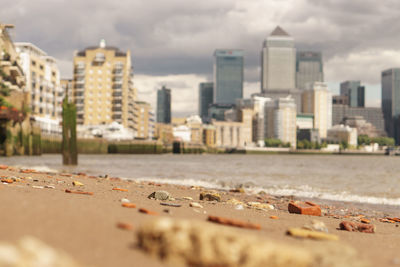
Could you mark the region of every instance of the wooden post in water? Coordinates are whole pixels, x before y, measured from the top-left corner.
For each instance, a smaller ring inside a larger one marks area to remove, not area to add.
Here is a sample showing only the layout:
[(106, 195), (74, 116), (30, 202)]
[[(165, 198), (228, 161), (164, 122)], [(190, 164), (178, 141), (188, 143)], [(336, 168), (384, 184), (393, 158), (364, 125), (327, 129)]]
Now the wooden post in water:
[(66, 96), (63, 101), (62, 110), (62, 145), (63, 165), (78, 165), (77, 150), (76, 124), (76, 108), (74, 104), (68, 102), (68, 97)]

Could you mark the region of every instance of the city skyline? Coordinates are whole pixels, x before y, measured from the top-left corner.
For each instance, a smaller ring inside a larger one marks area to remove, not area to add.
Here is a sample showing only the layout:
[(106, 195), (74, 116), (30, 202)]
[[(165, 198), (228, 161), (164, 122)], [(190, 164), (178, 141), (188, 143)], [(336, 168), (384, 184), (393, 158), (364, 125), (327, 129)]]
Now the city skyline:
[[(15, 24), (16, 28), (12, 34), (14, 41), (30, 41), (58, 60), (63, 78), (69, 78), (68, 71), (72, 74), (72, 55), (74, 50), (95, 44), (104, 37), (109, 44), (132, 51), (132, 61), (136, 71), (135, 82), (145, 101), (149, 100), (154, 108), (156, 88), (164, 84), (171, 88), (180, 91), (181, 99), (176, 99), (173, 104), (174, 114), (179, 114), (185, 111), (189, 114), (197, 113), (197, 90), (199, 82), (212, 81), (212, 50), (226, 47), (244, 49), (246, 54), (244, 95), (259, 89), (259, 52), (263, 40), (278, 24), (288, 31), (296, 40), (296, 48), (321, 51), (324, 59), (325, 79), (334, 94), (338, 93), (340, 82), (346, 80), (362, 80), (366, 88), (366, 106), (379, 106), (380, 92), (380, 74), (382, 70), (400, 66), (400, 52), (397, 51), (396, 38), (393, 34), (398, 26), (390, 21), (395, 15), (397, 7), (394, 3), (383, 2), (378, 6), (359, 1), (350, 3), (339, 2), (331, 3), (315, 1), (286, 1), (266, 3), (255, 1), (251, 3), (225, 1), (198, 3), (181, 3), (177, 1), (170, 3), (166, 6), (161, 2), (135, 3), (121, 2), (118, 8), (109, 3), (96, 2), (97, 12), (88, 16), (72, 16), (69, 12), (69, 8), (77, 14), (85, 13), (90, 3), (70, 3), (44, 1), (32, 3), (17, 1), (9, 4), (7, 10), (0, 11), (3, 20)], [(143, 10), (139, 16), (131, 16), (130, 10)], [(157, 5), (164, 8), (151, 9), (149, 5)], [(386, 19), (379, 23), (379, 17), (384, 14)], [(158, 13), (147, 16), (151, 12)]]

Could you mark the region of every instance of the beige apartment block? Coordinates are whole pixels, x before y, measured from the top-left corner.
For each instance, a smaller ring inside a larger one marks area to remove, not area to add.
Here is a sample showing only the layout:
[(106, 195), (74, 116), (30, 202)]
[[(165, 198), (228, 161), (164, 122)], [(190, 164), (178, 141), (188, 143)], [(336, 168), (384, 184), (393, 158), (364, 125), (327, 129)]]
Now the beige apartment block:
[(271, 138), (278, 139), (285, 143), (289, 142), (292, 148), (296, 148), (296, 105), (293, 98), (288, 97), (286, 98), (279, 98), (265, 104), (265, 129), (267, 138)]
[(151, 109), (151, 105), (148, 103), (141, 101), (136, 101), (135, 103), (136, 107), (136, 111), (137, 117), (136, 115), (137, 123), (137, 128), (135, 129), (136, 133), (136, 138), (143, 139), (152, 139), (154, 135), (154, 126), (155, 128), (154, 119), (154, 114)]
[(172, 144), (174, 140), (173, 132), (173, 128), (171, 124), (157, 123), (155, 125), (155, 132), (154, 136), (156, 139), (164, 144)]
[(26, 91), (28, 94), (27, 104), (31, 111), (33, 116), (51, 119), (60, 119), (62, 114), (62, 101), (64, 94), (60, 82), (60, 73), (55, 59), (33, 44), (25, 42), (15, 43), (16, 49), (19, 54), (20, 62), (26, 78)]
[(244, 147), (252, 143), (252, 129), (253, 109), (242, 109), (238, 111), (238, 122), (226, 121), (220, 121), (212, 120), (212, 124), (215, 128), (215, 146), (220, 147), (226, 147), (231, 148), (240, 147)]
[(314, 114), (314, 123), (313, 128), (318, 129), (320, 138), (326, 138), (328, 129), (332, 127), (332, 94), (329, 90), (326, 84), (321, 82), (317, 82), (308, 85), (307, 90), (303, 91), (302, 101), (302, 105), (303, 113), (308, 114)]
[(215, 126), (211, 125), (204, 125), (203, 128), (203, 135), (202, 133), (203, 139), (203, 144), (208, 147), (214, 147), (216, 144), (216, 130)]
[(25, 102), (26, 94), (24, 93), (26, 80), (22, 69), (18, 61), (19, 56), (13, 43), (8, 32), (8, 30), (13, 28), (15, 26), (8, 24), (0, 24), (0, 85), (1, 89), (6, 88), (9, 90), (9, 96), (4, 96), (3, 92), (1, 98), (3, 99), (16, 108), (22, 110)]
[(124, 52), (115, 47), (107, 46), (103, 39), (98, 46), (90, 47), (75, 53), (73, 62), (74, 66), (73, 91), (73, 95), (74, 101), (77, 107), (77, 124), (90, 125), (108, 124), (114, 121), (133, 129), (137, 128), (137, 122), (135, 119), (135, 110), (136, 90), (133, 86), (133, 68), (131, 62), (130, 50)]
[(328, 130), (327, 137), (327, 141), (330, 142), (338, 143), (345, 142), (349, 144), (350, 146), (355, 147), (357, 146), (358, 138), (357, 130), (356, 128), (352, 128), (348, 126), (344, 125), (336, 125), (334, 126)]

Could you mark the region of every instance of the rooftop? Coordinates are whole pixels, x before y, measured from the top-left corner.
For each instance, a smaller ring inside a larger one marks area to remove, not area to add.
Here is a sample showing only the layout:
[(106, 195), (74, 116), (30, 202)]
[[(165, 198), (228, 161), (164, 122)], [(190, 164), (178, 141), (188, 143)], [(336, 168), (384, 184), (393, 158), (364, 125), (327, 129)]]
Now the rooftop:
[(272, 32), (270, 35), (271, 36), (291, 36), (288, 33), (279, 26), (277, 26)]

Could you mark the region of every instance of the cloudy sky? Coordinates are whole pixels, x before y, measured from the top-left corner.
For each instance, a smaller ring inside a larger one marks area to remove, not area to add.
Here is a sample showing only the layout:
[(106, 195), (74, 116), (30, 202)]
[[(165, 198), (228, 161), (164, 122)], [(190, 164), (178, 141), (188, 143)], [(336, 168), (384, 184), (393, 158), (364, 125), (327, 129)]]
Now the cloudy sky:
[(361, 80), (366, 87), (367, 106), (380, 106), (380, 74), (382, 70), (393, 67), (400, 67), (400, 22), (400, 1), (394, 0), (297, 0), (122, 0), (115, 1), (97, 0), (0, 0), (0, 22), (15, 24), (16, 28), (12, 32), (13, 40), (31, 42), (58, 59), (62, 77), (71, 77), (73, 51), (83, 49), (88, 46), (97, 45), (100, 39), (104, 38), (108, 45), (116, 46), (123, 50), (130, 49), (135, 70), (135, 82), (141, 100), (149, 101), (155, 107), (156, 89), (165, 84), (172, 89), (173, 112), (175, 116), (197, 113), (198, 82), (212, 80), (213, 51), (217, 48), (240, 48), (245, 50), (245, 96), (260, 90), (260, 52), (263, 41), (278, 24), (295, 38), (297, 48), (323, 51), (325, 78), (334, 94), (338, 92), (339, 82), (346, 80)]

